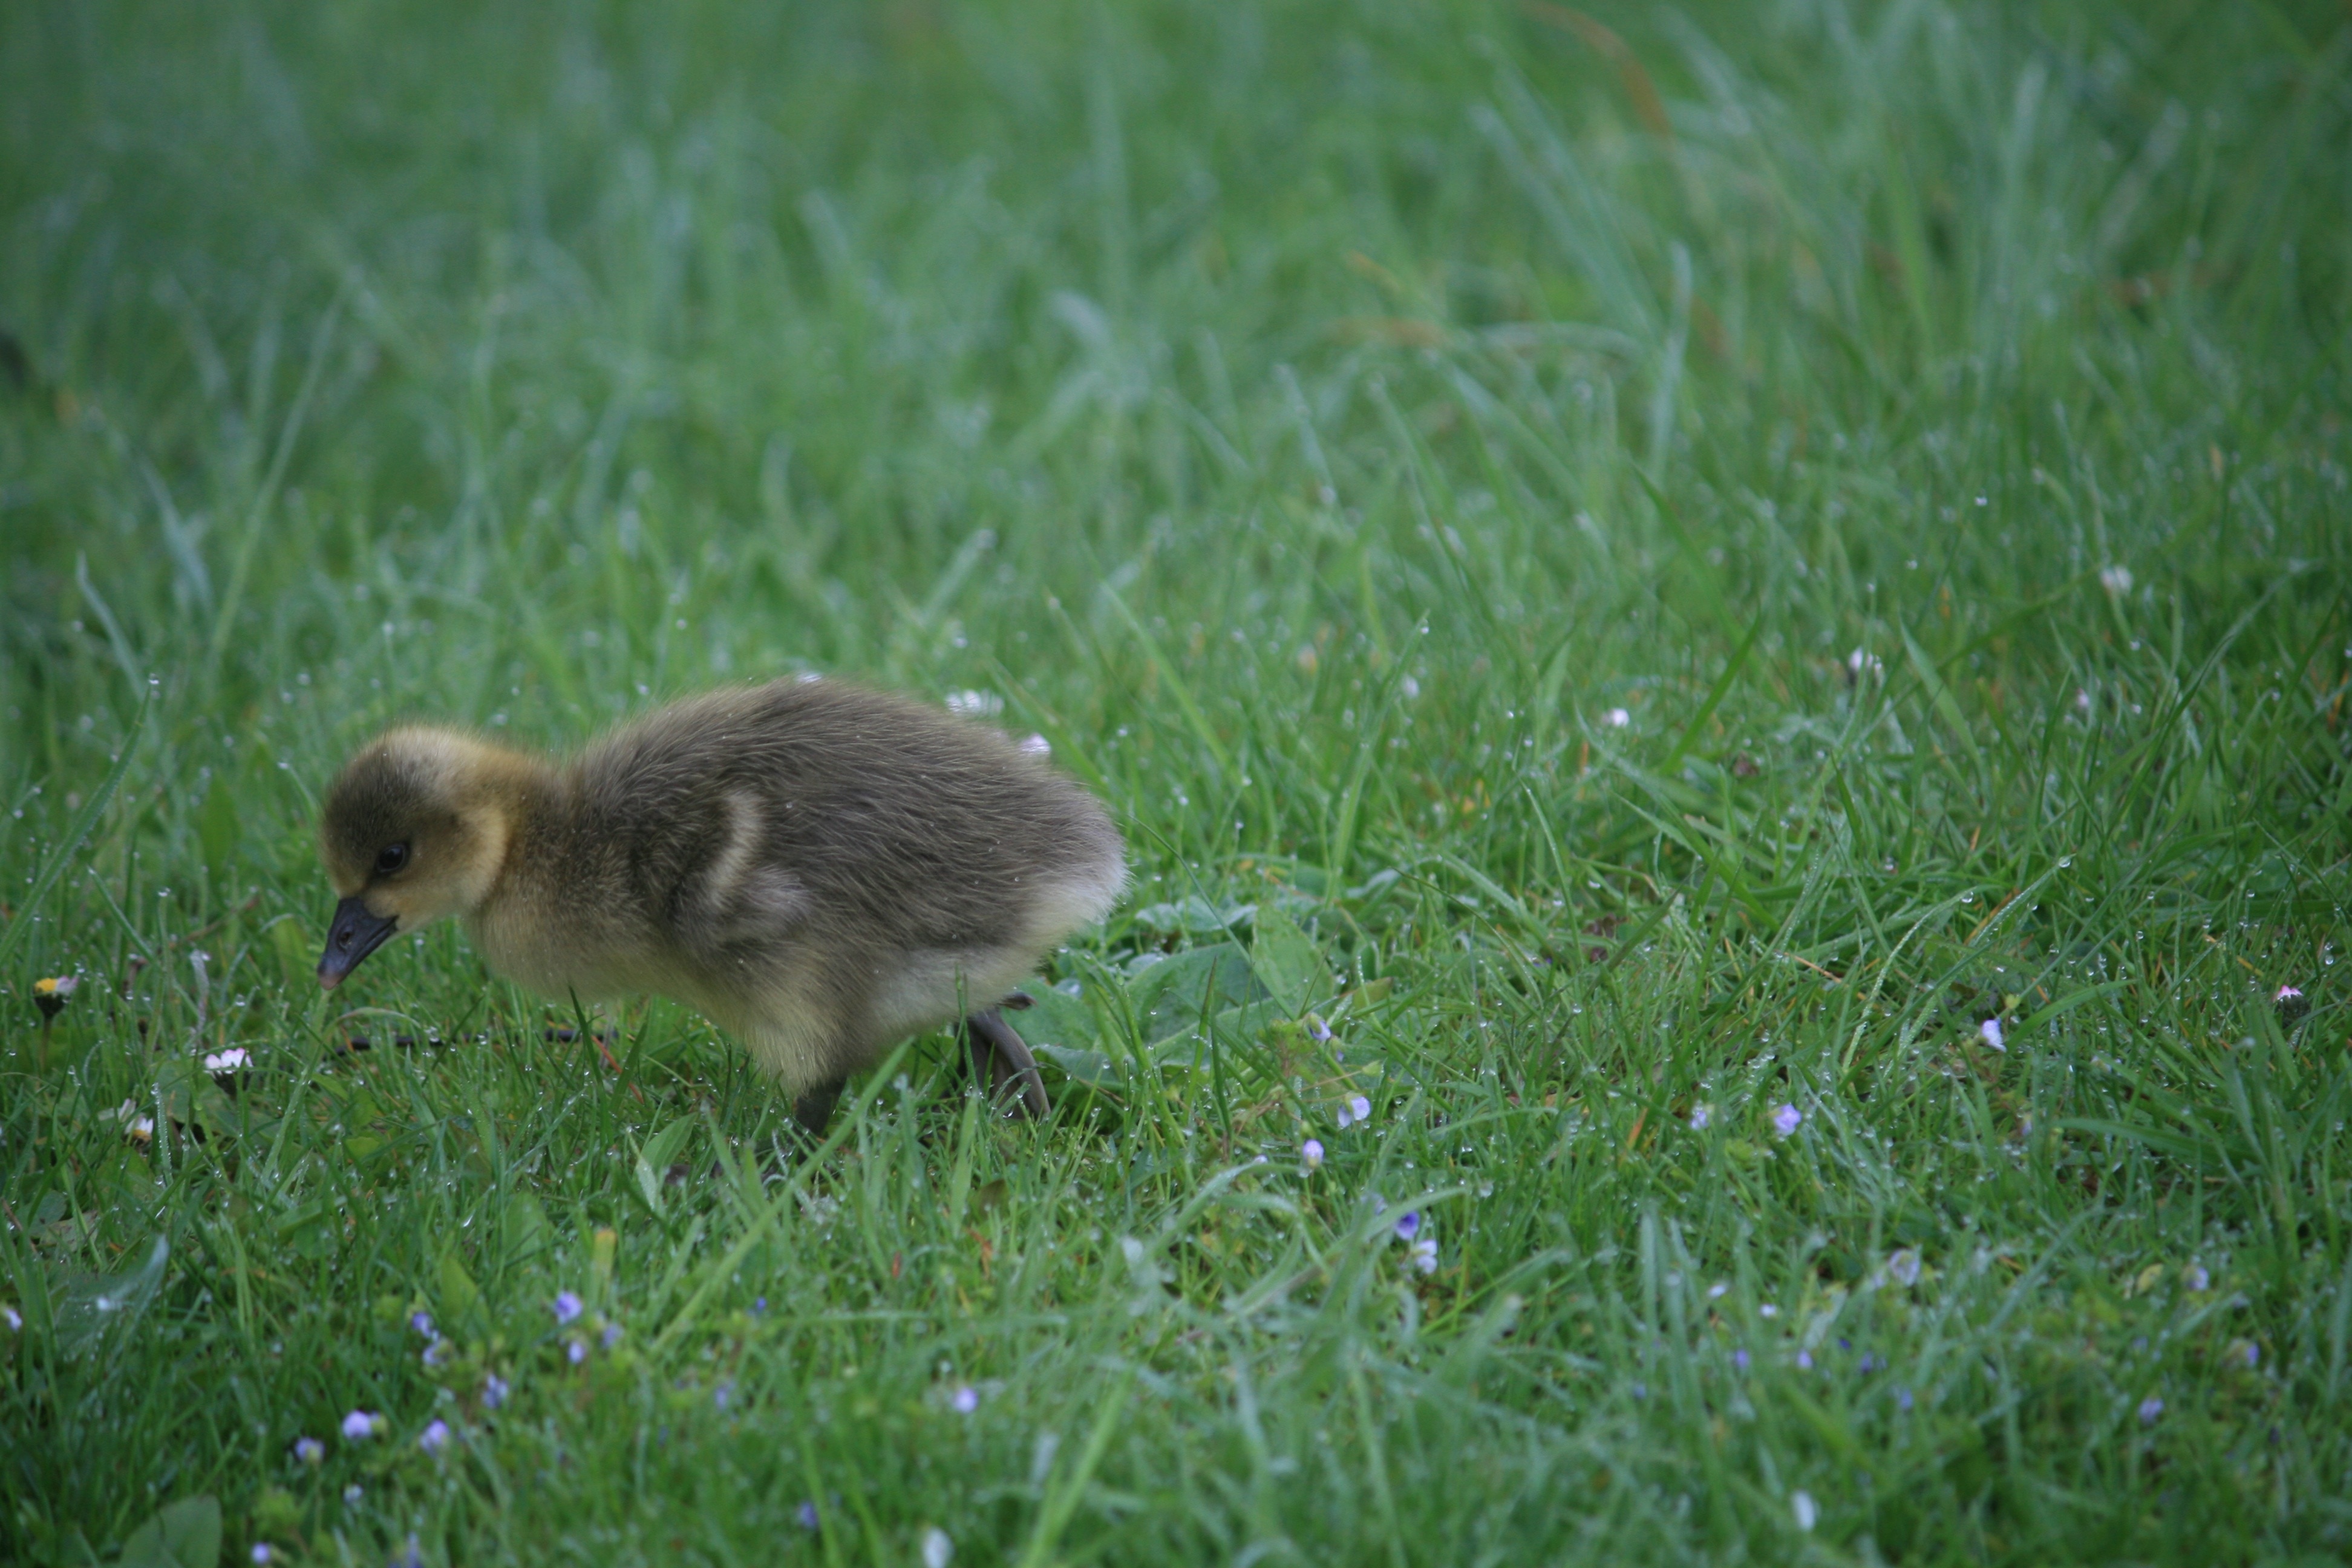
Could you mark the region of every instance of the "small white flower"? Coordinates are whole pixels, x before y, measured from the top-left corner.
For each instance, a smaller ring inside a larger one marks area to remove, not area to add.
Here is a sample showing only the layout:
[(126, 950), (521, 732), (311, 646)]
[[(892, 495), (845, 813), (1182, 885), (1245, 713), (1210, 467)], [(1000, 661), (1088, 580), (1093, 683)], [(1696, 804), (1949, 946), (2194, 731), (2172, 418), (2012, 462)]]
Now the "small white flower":
[(1003, 699), (994, 693), (968, 689), (949, 694), (945, 700), (946, 706), (953, 712), (967, 718), (991, 717), (1002, 711), (1003, 705)]
[(1916, 1285), (1921, 1273), (1921, 1261), (1916, 1252), (1910, 1248), (1900, 1248), (1890, 1255), (1886, 1267), (1889, 1276), (1906, 1288)]
[(2111, 595), (2119, 596), (2129, 592), (2134, 584), (2134, 575), (2128, 568), (2121, 565), (2111, 565), (2101, 569), (2098, 574), (2103, 588)]
[(1609, 709), (1603, 715), (1603, 722), (1607, 727), (1620, 729), (1629, 727), (1632, 721), (1632, 716), (1627, 709), (1621, 707)]
[(1709, 1287), (1706, 1294), (1709, 1300), (1718, 1300), (1729, 1292), (1730, 1287), (1727, 1281), (1718, 1281)]
[(248, 1064), (249, 1055), (245, 1047), (236, 1047), (205, 1055), (202, 1060), (205, 1072), (212, 1074), (222, 1074), (241, 1070)]
[(1304, 1168), (1310, 1172), (1318, 1168), (1323, 1162), (1325, 1153), (1324, 1148), (1318, 1140), (1309, 1138), (1301, 1145), (1301, 1158)]
[(1818, 1507), (1808, 1492), (1801, 1489), (1791, 1493), (1790, 1503), (1793, 1516), (1799, 1531), (1809, 1532), (1813, 1530), (1818, 1519)]
[(1860, 647), (1856, 647), (1849, 654), (1846, 663), (1849, 678), (1857, 682), (1865, 678), (1883, 679), (1885, 673), (1884, 663), (1879, 658)]
[(961, 1385), (954, 1390), (949, 1400), (950, 1407), (958, 1414), (969, 1415), (976, 1411), (980, 1402), (979, 1391), (969, 1385)]
[(1438, 1267), (1437, 1247), (1433, 1238), (1424, 1237), (1412, 1243), (1409, 1252), (1412, 1265), (1424, 1274), (1433, 1274)]
[(1999, 1017), (1986, 1018), (1979, 1026), (1979, 1034), (1984, 1044), (1993, 1050), (2005, 1053), (2005, 1031)]
[(954, 1544), (950, 1537), (942, 1530), (932, 1526), (924, 1532), (921, 1543), (921, 1553), (924, 1568), (946, 1568), (954, 1554)]
[(18, 1332), (22, 1331), (23, 1321), (21, 1315), (17, 1310), (12, 1306), (0, 1306), (0, 1322), (4, 1322), (10, 1331)]
[(1417, 699), (1421, 692), (1420, 683), (1411, 674), (1402, 678), (1400, 683), (1400, 690), (1408, 700)]
[(1034, 732), (1020, 741), (1018, 750), (1026, 754), (1041, 757), (1050, 755), (1052, 749), (1050, 743), (1042, 734)]

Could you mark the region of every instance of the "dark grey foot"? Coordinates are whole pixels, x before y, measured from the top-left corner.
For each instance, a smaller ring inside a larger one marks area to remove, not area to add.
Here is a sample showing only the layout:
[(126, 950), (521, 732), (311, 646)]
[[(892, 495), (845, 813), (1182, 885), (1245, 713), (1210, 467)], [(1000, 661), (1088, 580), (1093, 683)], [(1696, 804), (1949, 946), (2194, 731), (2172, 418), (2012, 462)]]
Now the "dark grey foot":
[(794, 1116), (803, 1131), (812, 1138), (821, 1140), (846, 1080), (837, 1081), (805, 1091), (794, 1104)]
[[(1018, 1085), (1018, 1095), (1006, 1109), (1008, 1117), (1045, 1118), (1050, 1108), (1033, 1055), (1018, 1033), (1004, 1020), (999, 1008), (989, 1008), (972, 1013), (966, 1020), (966, 1036), (975, 1075), (990, 1084), (992, 1103), (1004, 1103), (1008, 1091)], [(1014, 1006), (1025, 1005), (1029, 1000), (1024, 995)]]

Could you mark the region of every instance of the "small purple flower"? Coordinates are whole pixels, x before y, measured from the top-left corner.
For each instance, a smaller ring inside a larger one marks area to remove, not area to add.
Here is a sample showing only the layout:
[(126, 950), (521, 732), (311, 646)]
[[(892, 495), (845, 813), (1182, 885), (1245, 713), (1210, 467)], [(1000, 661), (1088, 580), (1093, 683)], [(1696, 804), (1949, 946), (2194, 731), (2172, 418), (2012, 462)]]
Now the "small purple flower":
[(2210, 1282), (2209, 1271), (2201, 1266), (2192, 1266), (2186, 1271), (2185, 1279), (2188, 1289), (2194, 1292), (2202, 1292), (2210, 1289)]
[(1647, 1394), (1646, 1383), (1637, 1380), (1631, 1384), (1630, 1390), (1632, 1397), (1638, 1401), (1646, 1400)]
[(970, 1385), (961, 1385), (955, 1389), (949, 1400), (950, 1407), (958, 1414), (969, 1415), (976, 1411), (980, 1402), (978, 1391)]
[(1420, 1228), (1421, 1217), (1418, 1211), (1407, 1211), (1394, 1225), (1394, 1232), (1399, 1240), (1408, 1242), (1413, 1241)]
[(344, 1416), (341, 1425), (341, 1435), (348, 1441), (359, 1441), (373, 1436), (383, 1420), (379, 1414), (355, 1408)]
[(1358, 1121), (1369, 1121), (1372, 1112), (1371, 1104), (1368, 1098), (1360, 1095), (1350, 1098), (1349, 1108)]
[(342, 1500), (346, 1507), (356, 1507), (362, 1500), (364, 1495), (364, 1489), (357, 1482), (346, 1486), (341, 1494)]
[(1983, 1043), (1993, 1050), (2005, 1054), (2005, 1032), (2000, 1020), (1997, 1017), (1984, 1019), (1979, 1025), (1979, 1035)]
[(2276, 992), (2274, 1001), (2281, 1005), (2285, 1005), (2304, 998), (2304, 993), (2298, 988), (2291, 984), (2282, 984)]
[(438, 1456), (447, 1445), (452, 1434), (446, 1421), (436, 1418), (428, 1424), (418, 1437), (418, 1447), (428, 1456)]
[(2274, 997), (2274, 1005), (2281, 1020), (2290, 1026), (2300, 1022), (2311, 1010), (2311, 1004), (2302, 990), (2291, 984), (2281, 985)]
[(600, 1342), (602, 1348), (609, 1352), (616, 1346), (623, 1337), (623, 1329), (618, 1323), (607, 1323), (601, 1331)]
[(582, 1299), (575, 1293), (567, 1289), (558, 1293), (551, 1305), (558, 1326), (567, 1326), (581, 1317), (584, 1310)]
[(1867, 1374), (1881, 1368), (1885, 1363), (1873, 1352), (1864, 1352), (1858, 1366), (1858, 1371), (1863, 1374)]
[(257, 1542), (251, 1549), (249, 1559), (254, 1564), (268, 1564), (274, 1561), (274, 1552), (272, 1547), (267, 1542)]
[(1750, 1354), (1745, 1348), (1738, 1348), (1733, 1352), (1732, 1362), (1737, 1371), (1746, 1373), (1750, 1365)]
[(731, 1382), (722, 1381), (713, 1388), (713, 1401), (716, 1407), (721, 1411), (729, 1410), (733, 1399), (735, 1386)]
[(1796, 1364), (1801, 1370), (1812, 1370), (1815, 1362), (1809, 1351), (1800, 1349), (1796, 1357)]
[(487, 1375), (482, 1393), (482, 1403), (486, 1409), (497, 1409), (502, 1406), (509, 1395), (509, 1384), (495, 1373)]
[(1784, 1139), (1794, 1134), (1803, 1121), (1803, 1113), (1790, 1103), (1783, 1103), (1771, 1112), (1771, 1122), (1778, 1135)]
[(1310, 1037), (1319, 1043), (1327, 1043), (1334, 1037), (1332, 1030), (1319, 1015), (1308, 1014), (1307, 1027)]
[(575, 1338), (567, 1342), (566, 1355), (569, 1362), (574, 1365), (583, 1363), (589, 1352), (587, 1344), (584, 1340)]
[(2137, 1409), (2138, 1417), (2143, 1426), (2153, 1426), (2161, 1415), (2165, 1407), (2164, 1402), (2160, 1397), (2151, 1394), (2143, 1400)]
[(1305, 1170), (1311, 1172), (1318, 1168), (1323, 1162), (1325, 1154), (1324, 1147), (1318, 1140), (1307, 1138), (1301, 1146), (1301, 1160)]
[(1907, 1388), (1897, 1388), (1895, 1394), (1896, 1406), (1901, 1412), (1908, 1413), (1913, 1409), (1915, 1402), (1913, 1393)]
[(816, 1506), (813, 1500), (804, 1500), (798, 1507), (795, 1517), (802, 1527), (811, 1532), (820, 1529), (820, 1517)]
[(450, 1343), (447, 1340), (436, 1339), (422, 1352), (421, 1361), (425, 1367), (434, 1368), (443, 1365), (448, 1359), (451, 1352)]
[(420, 1336), (429, 1339), (434, 1338), (434, 1323), (429, 1314), (421, 1310), (411, 1314), (408, 1320), (409, 1326)]
[(751, 1310), (752, 1315), (757, 1316), (763, 1315), (767, 1310), (768, 1304), (767, 1299), (762, 1295), (755, 1298)]
[(306, 1435), (298, 1438), (292, 1446), (292, 1453), (297, 1461), (309, 1466), (316, 1466), (322, 1463), (325, 1454), (324, 1445), (318, 1439)]
[(1412, 1265), (1423, 1274), (1433, 1274), (1438, 1267), (1437, 1246), (1433, 1238), (1424, 1237), (1412, 1244), (1409, 1255)]
[(1711, 1121), (1711, 1108), (1704, 1103), (1694, 1107), (1689, 1117), (1689, 1127), (1694, 1131), (1705, 1131)]

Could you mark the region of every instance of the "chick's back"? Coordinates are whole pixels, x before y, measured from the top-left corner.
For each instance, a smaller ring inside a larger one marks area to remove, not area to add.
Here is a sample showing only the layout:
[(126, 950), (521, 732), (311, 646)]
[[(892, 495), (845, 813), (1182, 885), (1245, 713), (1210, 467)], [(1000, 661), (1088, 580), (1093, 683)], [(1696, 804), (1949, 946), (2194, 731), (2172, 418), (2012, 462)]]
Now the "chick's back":
[(1116, 830), (1093, 797), (996, 731), (897, 696), (828, 679), (776, 683), (688, 699), (602, 740), (578, 759), (572, 778), (581, 853), (634, 889), (635, 902), (685, 952), (709, 956), (792, 942), (847, 942), (912, 950), (1044, 944), (1108, 909), (1124, 879), (1123, 850)]

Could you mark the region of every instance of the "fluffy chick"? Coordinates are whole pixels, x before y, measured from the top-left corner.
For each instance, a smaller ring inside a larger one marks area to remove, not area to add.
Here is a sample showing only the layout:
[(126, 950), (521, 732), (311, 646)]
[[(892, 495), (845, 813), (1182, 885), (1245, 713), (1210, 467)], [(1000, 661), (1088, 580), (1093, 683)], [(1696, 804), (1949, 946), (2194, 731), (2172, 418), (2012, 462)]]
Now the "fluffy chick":
[(358, 752), (329, 789), (320, 827), (320, 858), (340, 899), (318, 974), (330, 988), (392, 935), (457, 915), (494, 970), (542, 995), (588, 999), (651, 992), (682, 1000), (740, 1038), (790, 1096), (803, 1123), (821, 1129), (845, 1080), (905, 1037), (964, 1016), (975, 1064), (990, 1066), (999, 1090), (1016, 1081), (1031, 1114), (1046, 1109), (1029, 1051), (996, 1010), (1048, 948), (1113, 908), (1127, 879), (1121, 837), (1094, 797), (998, 732), (896, 696), (829, 679), (781, 682), (688, 699), (618, 730), (563, 763), (441, 728), (395, 728)]

